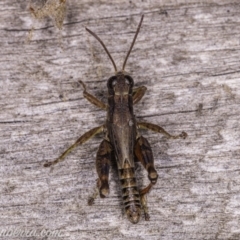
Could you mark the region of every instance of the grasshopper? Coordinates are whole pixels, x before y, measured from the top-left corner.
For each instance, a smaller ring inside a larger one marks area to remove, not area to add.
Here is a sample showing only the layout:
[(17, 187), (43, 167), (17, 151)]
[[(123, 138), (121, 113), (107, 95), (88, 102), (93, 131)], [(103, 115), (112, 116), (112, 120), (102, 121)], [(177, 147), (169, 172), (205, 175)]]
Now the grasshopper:
[[(139, 134), (139, 129), (148, 129), (163, 134), (170, 139), (176, 139), (180, 138), (185, 139), (188, 135), (184, 132), (175, 136), (170, 134), (161, 127), (151, 123), (145, 122), (138, 122), (135, 117), (133, 111), (133, 106), (141, 100), (147, 89), (144, 85), (134, 89), (134, 80), (124, 70), (129, 56), (133, 47), (141, 26), (144, 16), (142, 16), (133, 40), (123, 64), (122, 70), (118, 71), (115, 63), (107, 48), (102, 41), (97, 35), (87, 28), (86, 29), (90, 34), (98, 40), (106, 52), (112, 63), (115, 70), (115, 75), (109, 78), (107, 83), (108, 93), (108, 101), (107, 105), (88, 92), (84, 83), (79, 81), (83, 87), (83, 96), (92, 104), (102, 109), (107, 111), (107, 118), (104, 124), (90, 130), (84, 134), (58, 158), (54, 161), (45, 163), (43, 167), (48, 167), (56, 164), (64, 160), (65, 156), (77, 146), (81, 145), (97, 134), (103, 133), (104, 137), (97, 152), (96, 159), (96, 168), (98, 176), (97, 189), (101, 198), (105, 198), (109, 193), (109, 170), (111, 161), (115, 161), (117, 165), (122, 192), (122, 196), (124, 205), (125, 212), (130, 222), (134, 223), (138, 223), (141, 216), (142, 208), (146, 220), (150, 219), (147, 206), (146, 195), (157, 181), (158, 177), (154, 164), (153, 154), (148, 140)], [(135, 176), (135, 162), (140, 162), (147, 171), (150, 182), (148, 186), (141, 190), (138, 189)], [(93, 204), (95, 197), (99, 194), (96, 194), (88, 200), (89, 205)]]

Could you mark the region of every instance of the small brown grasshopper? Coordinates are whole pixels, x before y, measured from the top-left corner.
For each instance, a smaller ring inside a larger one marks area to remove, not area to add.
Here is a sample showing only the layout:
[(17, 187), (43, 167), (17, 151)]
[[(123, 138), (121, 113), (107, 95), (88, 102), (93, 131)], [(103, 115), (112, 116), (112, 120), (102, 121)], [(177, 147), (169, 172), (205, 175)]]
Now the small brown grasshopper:
[[(113, 65), (115, 70), (115, 75), (109, 78), (107, 83), (108, 93), (108, 104), (106, 104), (87, 92), (85, 84), (80, 81), (84, 88), (83, 95), (92, 104), (102, 109), (107, 111), (107, 117), (106, 122), (102, 125), (94, 128), (84, 134), (58, 158), (54, 161), (45, 163), (43, 167), (48, 167), (63, 161), (66, 155), (77, 146), (82, 144), (94, 136), (103, 132), (105, 136), (98, 149), (96, 159), (96, 168), (98, 176), (97, 188), (101, 198), (105, 198), (109, 192), (109, 169), (111, 161), (116, 161), (118, 169), (120, 182), (122, 189), (122, 194), (125, 211), (129, 220), (133, 223), (138, 223), (141, 215), (141, 209), (143, 209), (146, 221), (149, 217), (145, 195), (149, 192), (152, 187), (157, 181), (158, 175), (154, 167), (154, 161), (152, 151), (149, 142), (139, 133), (139, 129), (147, 129), (164, 134), (168, 139), (186, 138), (187, 134), (184, 132), (176, 136), (171, 135), (161, 127), (147, 122), (137, 122), (133, 112), (133, 105), (140, 101), (146, 92), (147, 88), (143, 86), (133, 89), (134, 83), (133, 79), (124, 71), (127, 60), (133, 47), (141, 26), (143, 20), (142, 16), (130, 48), (123, 64), (122, 70), (118, 71), (115, 63), (109, 52), (103, 42), (97, 35), (87, 28), (86, 29), (91, 35), (97, 39), (105, 50)], [(148, 176), (150, 183), (147, 187), (141, 190), (138, 189), (135, 176), (135, 162), (140, 162), (148, 172)], [(89, 205), (93, 204), (95, 196), (89, 200)]]

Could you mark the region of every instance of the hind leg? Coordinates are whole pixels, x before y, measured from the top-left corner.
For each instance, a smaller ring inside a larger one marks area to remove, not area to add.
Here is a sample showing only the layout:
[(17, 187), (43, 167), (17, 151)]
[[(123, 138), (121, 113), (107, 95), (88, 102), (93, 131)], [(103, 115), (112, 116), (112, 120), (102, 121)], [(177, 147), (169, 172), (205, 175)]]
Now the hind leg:
[(154, 160), (151, 148), (149, 143), (146, 138), (145, 138), (142, 136), (140, 136), (137, 140), (134, 151), (135, 155), (135, 159), (136, 159), (141, 162), (141, 163), (147, 171), (148, 173), (148, 177), (151, 182), (152, 186), (153, 185), (157, 182), (158, 175), (154, 167)]
[(97, 189), (99, 190), (95, 192), (93, 196), (89, 199), (88, 204), (91, 205), (93, 204), (94, 200), (97, 196), (98, 191), (99, 192), (99, 194), (101, 198), (105, 198), (108, 195), (109, 191), (109, 185), (108, 181), (109, 177), (109, 171), (110, 163), (112, 156), (112, 148), (110, 144), (107, 140), (104, 139), (101, 143), (98, 150), (96, 158), (96, 169), (98, 174)]
[(141, 163), (147, 171), (148, 173), (148, 177), (150, 181), (150, 184), (146, 187), (140, 191), (141, 204), (144, 212), (145, 218), (147, 221), (151, 218), (150, 217), (148, 213), (147, 200), (146, 194), (150, 191), (152, 187), (157, 181), (158, 175), (154, 167), (154, 160), (151, 148), (149, 142), (144, 137), (140, 136), (137, 140), (135, 147), (135, 158), (136, 160), (141, 162)]

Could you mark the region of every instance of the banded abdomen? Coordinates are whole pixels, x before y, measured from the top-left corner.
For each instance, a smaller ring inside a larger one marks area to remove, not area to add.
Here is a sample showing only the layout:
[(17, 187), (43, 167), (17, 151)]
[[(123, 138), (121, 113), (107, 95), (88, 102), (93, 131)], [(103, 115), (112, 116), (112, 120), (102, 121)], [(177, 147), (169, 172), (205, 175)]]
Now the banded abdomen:
[(136, 184), (135, 172), (133, 166), (132, 168), (126, 160), (123, 169), (119, 169), (119, 176), (121, 184), (123, 201), (125, 211), (128, 218), (132, 223), (138, 223), (139, 220), (141, 215), (141, 205), (140, 196), (138, 188)]

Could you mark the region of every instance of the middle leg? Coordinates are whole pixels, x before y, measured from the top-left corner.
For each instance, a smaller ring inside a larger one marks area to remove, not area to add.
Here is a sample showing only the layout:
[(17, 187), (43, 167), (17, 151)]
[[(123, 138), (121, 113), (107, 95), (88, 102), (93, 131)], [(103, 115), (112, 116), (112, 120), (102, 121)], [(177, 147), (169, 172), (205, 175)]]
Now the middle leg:
[(64, 152), (62, 153), (60, 157), (59, 157), (55, 160), (51, 162), (46, 162), (44, 165), (44, 167), (49, 167), (58, 163), (64, 160), (65, 157), (74, 149), (78, 146), (86, 142), (93, 137), (98, 134), (103, 132), (105, 127), (104, 125), (93, 128), (84, 134), (71, 146)]
[(166, 131), (166, 130), (159, 126), (151, 123), (145, 122), (138, 122), (137, 124), (140, 129), (145, 129), (152, 130), (152, 131), (160, 133), (166, 136), (167, 138), (172, 139), (176, 139), (180, 138), (185, 139), (187, 137), (187, 133), (185, 132), (180, 133), (182, 134), (176, 135), (172, 135)]

